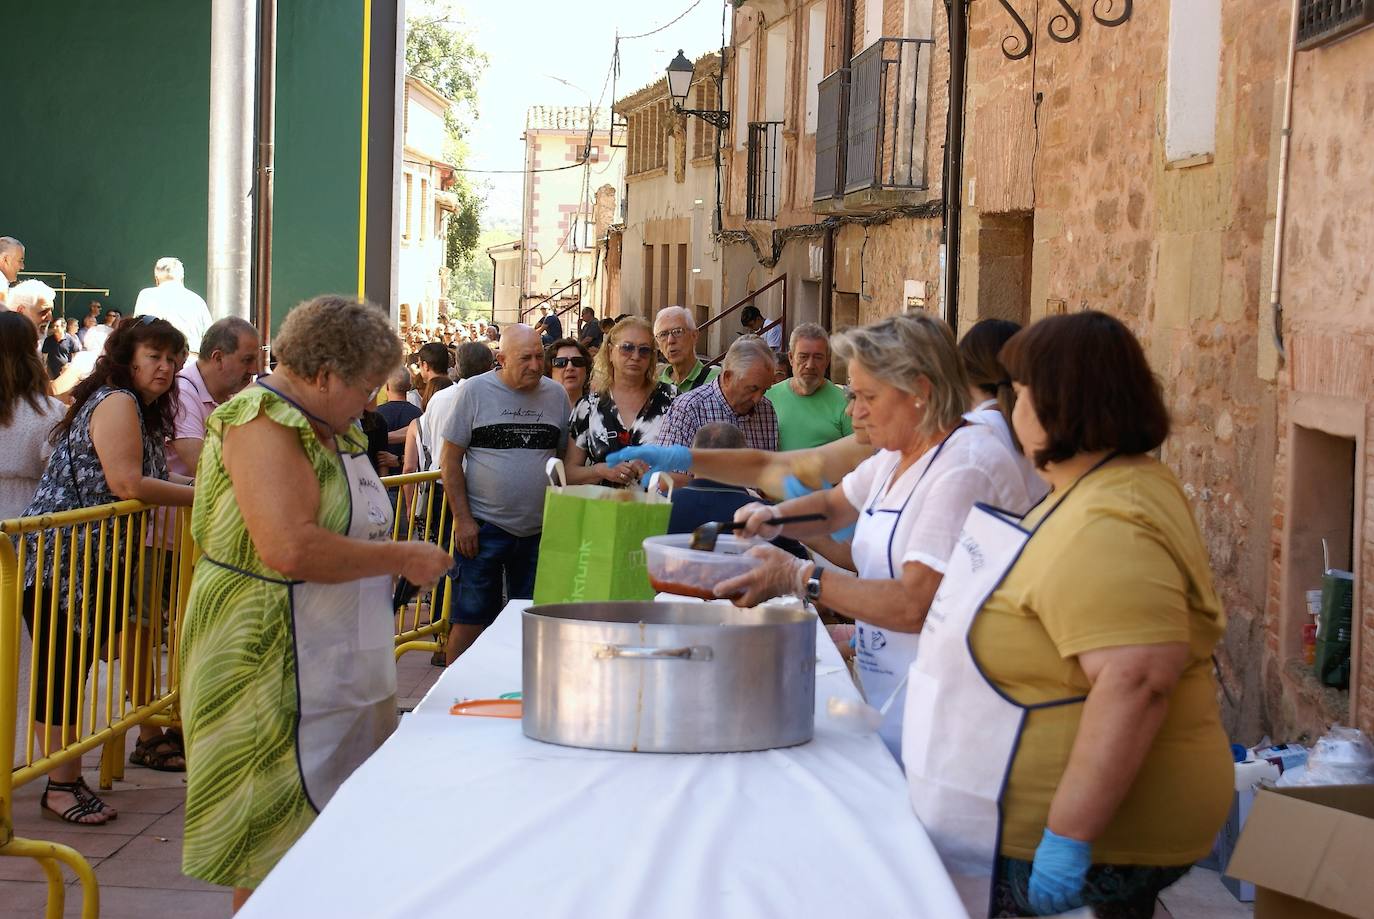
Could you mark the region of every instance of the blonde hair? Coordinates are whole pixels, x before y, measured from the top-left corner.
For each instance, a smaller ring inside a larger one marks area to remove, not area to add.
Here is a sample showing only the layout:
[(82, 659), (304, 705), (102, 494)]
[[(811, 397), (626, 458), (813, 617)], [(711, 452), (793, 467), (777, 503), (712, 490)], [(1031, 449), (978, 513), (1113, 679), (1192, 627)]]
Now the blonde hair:
[(848, 329), (835, 335), (832, 340), (833, 354), (847, 363), (857, 363), (882, 382), (914, 395), (919, 393), (918, 381), (924, 377), (930, 384), (929, 400), (918, 428), (920, 434), (927, 437), (938, 431), (954, 427), (968, 408), (968, 378), (958, 352), (955, 337), (945, 321), (923, 313), (911, 313), (892, 317), (867, 326)]
[[(652, 326), (645, 319), (638, 317), (628, 317), (619, 321), (607, 334), (595, 358), (591, 386), (592, 391), (599, 394), (607, 392), (615, 385), (615, 376), (614, 365), (611, 359), (612, 351), (616, 349), (624, 332), (632, 328), (637, 328), (645, 332), (653, 348), (654, 338)], [(643, 385), (650, 388), (654, 385), (657, 372), (657, 361), (651, 358), (646, 365)]]
[(355, 298), (342, 295), (321, 295), (304, 302), (290, 311), (272, 345), (273, 354), (284, 367), (306, 380), (316, 380), (322, 372), (327, 371), (354, 383), (385, 377), (402, 362), (403, 353), (401, 343), (387, 315), (378, 307)]

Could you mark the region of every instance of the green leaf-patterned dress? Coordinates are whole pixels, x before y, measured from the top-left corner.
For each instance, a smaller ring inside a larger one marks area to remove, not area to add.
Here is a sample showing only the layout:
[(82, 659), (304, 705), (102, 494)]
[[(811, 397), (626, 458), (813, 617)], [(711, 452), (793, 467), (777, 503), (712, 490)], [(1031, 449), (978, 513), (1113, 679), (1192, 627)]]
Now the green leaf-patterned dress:
[[(289, 581), (262, 563), (243, 522), (221, 455), (225, 430), (248, 423), (263, 413), (280, 425), (296, 431), (320, 485), (319, 526), (338, 533), (347, 532), (351, 511), (349, 482), (339, 456), (321, 443), (303, 413), (274, 391), (252, 385), (210, 415), (197, 477), (191, 532), (205, 556), (196, 565), (181, 638), (182, 700), (188, 767), (183, 873), (222, 886), (255, 888), (317, 816), (307, 796), (299, 765), (297, 726), (300, 712)], [(338, 438), (341, 450), (366, 449), (360, 430)]]

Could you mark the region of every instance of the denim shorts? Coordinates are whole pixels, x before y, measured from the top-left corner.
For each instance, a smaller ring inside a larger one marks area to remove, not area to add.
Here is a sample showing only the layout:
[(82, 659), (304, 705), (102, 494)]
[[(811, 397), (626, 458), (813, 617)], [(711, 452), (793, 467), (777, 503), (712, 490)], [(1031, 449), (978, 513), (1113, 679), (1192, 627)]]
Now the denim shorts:
[(493, 524), (478, 520), (478, 551), (474, 558), (457, 557), (460, 569), (455, 589), (455, 599), (451, 613), (451, 622), (456, 624), (488, 626), (495, 620), (507, 599), (530, 599), (533, 592), (541, 534), (518, 537)]

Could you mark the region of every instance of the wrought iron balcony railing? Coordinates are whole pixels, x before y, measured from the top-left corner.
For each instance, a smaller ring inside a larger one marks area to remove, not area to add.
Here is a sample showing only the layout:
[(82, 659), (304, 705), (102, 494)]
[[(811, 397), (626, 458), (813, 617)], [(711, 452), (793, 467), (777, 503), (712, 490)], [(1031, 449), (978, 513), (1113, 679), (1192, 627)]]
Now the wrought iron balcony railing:
[[(820, 201), (866, 190), (914, 190), (927, 188), (925, 152), (929, 66), (933, 41), (929, 39), (881, 38), (852, 59), (848, 72), (840, 70), (819, 83), (815, 200)], [(847, 122), (840, 132), (842, 114)]]
[(753, 122), (748, 125), (747, 146), (748, 165), (746, 195), (746, 219), (751, 220), (774, 220), (777, 215), (779, 200), (781, 161), (781, 134), (782, 122)]

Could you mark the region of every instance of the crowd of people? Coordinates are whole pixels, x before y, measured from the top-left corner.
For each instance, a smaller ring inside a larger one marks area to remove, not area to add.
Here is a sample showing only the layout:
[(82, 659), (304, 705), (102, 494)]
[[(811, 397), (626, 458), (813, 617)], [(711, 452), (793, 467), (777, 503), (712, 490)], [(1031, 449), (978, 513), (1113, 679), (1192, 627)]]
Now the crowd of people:
[[(752, 313), (718, 365), (703, 360), (691, 311), (671, 306), (653, 317), (604, 320), (585, 309), (575, 330), (546, 308), (535, 325), (448, 322), (396, 332), (383, 311), (349, 297), (320, 296), (291, 310), (274, 343), (275, 371), (258, 377), (260, 346), (254, 327), (236, 318), (203, 323), (168, 259), (143, 313), (70, 330), (51, 321), (52, 302), (7, 285), (0, 317), (0, 430), (13, 447), (0, 456), (0, 517), (37, 515), (129, 498), (192, 510), (191, 531), (200, 549), (181, 637), (183, 733), (141, 728), (136, 763), (188, 772), (184, 871), (248, 897), (341, 784), (395, 726), (392, 585), (397, 577), (423, 588), (451, 579), (449, 642), (436, 664), (457, 660), (512, 598), (531, 597), (540, 548), (548, 460), (561, 459), (569, 483), (638, 489), (657, 471), (676, 476), (670, 532), (733, 517), (756, 545), (757, 568), (715, 589), (742, 607), (796, 595), (855, 625), (834, 631), (870, 704), (884, 712), (879, 734), (907, 773), (912, 804), (954, 876), (981, 888), (990, 915), (1046, 914), (1087, 904), (1103, 916), (1151, 916), (1155, 895), (1206, 853), (1230, 802), (1230, 765), (1209, 660), (1225, 624), (1197, 529), (1178, 481), (1152, 454), (1169, 434), (1168, 414), (1139, 343), (1117, 319), (1091, 311), (1034, 323), (978, 322), (959, 341), (944, 322), (918, 310), (834, 334), (808, 323), (769, 339)], [(73, 718), (64, 693), (94, 648), (36, 652), (41, 693), (34, 716), (40, 746), (52, 747)], [(77, 824), (101, 824), (116, 817), (71, 763), (54, 769), (41, 803), (46, 814)], [(389, 495), (380, 473), (436, 471), (447, 512), (421, 539), (392, 540), (395, 513), (417, 513), (419, 489)], [(46, 572), (31, 563), (24, 573), (25, 608), (60, 622), (86, 586), (69, 570)], [(91, 340), (105, 326), (92, 367), (65, 392), (55, 380)], [(0, 239), (0, 270), (13, 283), (14, 248)], [(843, 362), (847, 385), (833, 383), (832, 358)], [(817, 515), (818, 519), (778, 526), (779, 516)]]

